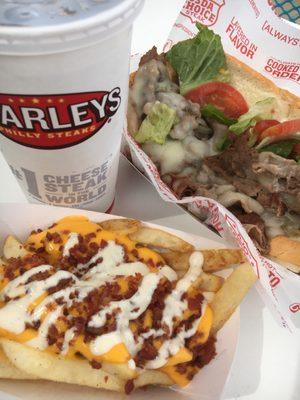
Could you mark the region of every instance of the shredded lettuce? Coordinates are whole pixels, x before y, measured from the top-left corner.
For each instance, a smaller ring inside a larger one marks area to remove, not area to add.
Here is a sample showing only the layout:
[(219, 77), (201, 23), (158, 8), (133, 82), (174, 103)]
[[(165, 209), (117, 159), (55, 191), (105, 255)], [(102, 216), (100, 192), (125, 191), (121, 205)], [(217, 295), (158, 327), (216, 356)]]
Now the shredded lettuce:
[(175, 110), (162, 103), (157, 101), (153, 106), (152, 109), (140, 126), (139, 130), (135, 136), (135, 139), (138, 143), (153, 142), (160, 144), (164, 144), (167, 136), (170, 132), (173, 125), (177, 122), (178, 118)]
[(182, 41), (173, 46), (170, 51), (166, 54), (167, 59), (178, 74), (181, 94), (185, 94), (203, 83), (214, 80), (223, 81), (227, 82), (229, 79), (229, 73), (227, 66), (225, 54), (222, 45), (220, 36), (216, 34), (211, 30), (197, 22), (198, 33), (194, 38)]
[(239, 117), (237, 122), (229, 127), (229, 130), (233, 132), (238, 135), (240, 135), (246, 131), (250, 127), (255, 125), (257, 121), (265, 119), (272, 119), (272, 110), (276, 101), (275, 98), (270, 97), (256, 103), (250, 108), (248, 112)]
[(238, 121), (235, 119), (233, 119), (226, 116), (222, 111), (211, 104), (206, 104), (201, 110), (202, 117), (203, 116), (207, 118), (211, 118), (222, 124), (229, 126), (236, 123)]
[(285, 158), (288, 158), (291, 154), (293, 150), (294, 145), (298, 142), (297, 141), (292, 139), (290, 140), (283, 140), (279, 142), (274, 143), (259, 149), (259, 152), (263, 152), (268, 151)]

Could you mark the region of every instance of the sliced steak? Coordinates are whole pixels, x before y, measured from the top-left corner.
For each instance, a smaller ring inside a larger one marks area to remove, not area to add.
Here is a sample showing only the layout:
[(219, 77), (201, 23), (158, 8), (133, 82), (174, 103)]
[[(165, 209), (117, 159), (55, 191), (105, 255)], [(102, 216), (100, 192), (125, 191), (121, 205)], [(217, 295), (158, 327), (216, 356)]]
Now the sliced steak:
[(251, 213), (247, 214), (242, 212), (233, 212), (243, 225), (251, 239), (252, 239), (259, 251), (263, 254), (268, 254), (269, 250), (269, 245), (266, 233), (265, 224), (261, 217), (255, 213)]
[(219, 155), (206, 158), (204, 161), (206, 165), (233, 185), (236, 190), (249, 196), (255, 199), (265, 208), (273, 210), (277, 216), (282, 216), (288, 210), (300, 213), (300, 166), (293, 160), (286, 159), (269, 152), (259, 152), (255, 149), (248, 146), (248, 136), (245, 134), (237, 138), (231, 147)]
[(242, 137), (238, 138), (230, 148), (218, 155), (206, 158), (204, 163), (216, 173), (221, 176), (236, 187), (237, 190), (247, 195), (252, 197), (257, 195), (261, 189), (261, 185), (256, 181), (256, 177), (252, 170), (252, 163), (258, 159), (258, 154), (255, 149), (250, 148), (247, 142), (248, 138), (247, 135), (243, 135)]

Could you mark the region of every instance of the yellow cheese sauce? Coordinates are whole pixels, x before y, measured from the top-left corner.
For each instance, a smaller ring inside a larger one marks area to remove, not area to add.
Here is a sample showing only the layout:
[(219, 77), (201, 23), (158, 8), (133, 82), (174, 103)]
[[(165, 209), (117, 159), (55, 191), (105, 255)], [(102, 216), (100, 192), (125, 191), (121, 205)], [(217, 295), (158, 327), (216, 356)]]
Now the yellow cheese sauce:
[[(199, 277), (202, 271), (203, 256), (200, 252), (193, 253), (190, 259), (190, 268), (184, 277), (178, 280), (166, 265), (162, 256), (149, 248), (141, 247), (124, 235), (102, 229), (99, 225), (82, 216), (74, 216), (61, 219), (50, 228), (30, 233), (24, 245), (29, 254), (19, 260), (9, 260), (7, 267), (2, 267), (4, 276), (1, 283), (0, 336), (46, 351), (63, 355), (68, 358), (82, 356), (91, 361), (126, 364), (130, 361), (141, 368), (162, 370), (176, 383), (184, 387), (191, 379), (190, 370), (194, 371), (195, 347), (207, 343), (213, 318), (211, 309), (201, 297), (201, 293), (192, 285)], [(199, 307), (188, 307), (193, 302), (200, 300)], [(186, 365), (185, 372), (178, 370), (177, 365)]]

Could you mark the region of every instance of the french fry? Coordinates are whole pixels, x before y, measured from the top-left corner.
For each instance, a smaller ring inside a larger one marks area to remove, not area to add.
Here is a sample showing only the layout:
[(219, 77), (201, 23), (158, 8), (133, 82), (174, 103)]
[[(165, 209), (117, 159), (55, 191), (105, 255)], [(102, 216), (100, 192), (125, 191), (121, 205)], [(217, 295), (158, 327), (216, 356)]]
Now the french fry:
[(211, 333), (214, 334), (218, 332), (240, 304), (250, 288), (251, 288), (257, 279), (252, 267), (248, 263), (244, 263), (235, 269), (226, 280), (220, 290), (215, 294), (214, 298), (210, 304), (214, 315)]
[(36, 377), (32, 375), (26, 373), (18, 369), (10, 362), (1, 348), (0, 349), (0, 378), (13, 379), (27, 379), (25, 380), (32, 379), (36, 379)]
[(31, 348), (22, 344), (5, 339), (1, 339), (1, 343), (5, 354), (12, 364), (21, 371), (27, 374), (32, 374), (42, 379), (52, 380), (52, 381), (69, 383), (122, 392), (124, 391), (125, 381), (100, 369), (93, 369), (86, 360), (73, 360), (67, 359)]
[(121, 234), (127, 235), (135, 232), (140, 228), (141, 224), (141, 222), (137, 220), (129, 219), (110, 219), (112, 220), (107, 220), (99, 223), (99, 224), (104, 230), (108, 230), (120, 233)]
[(189, 267), (189, 260), (190, 256), (192, 253), (192, 251), (181, 253), (174, 251), (168, 251), (161, 254), (164, 259), (168, 265), (177, 271), (183, 271), (183, 275), (186, 272)]
[(9, 235), (5, 241), (3, 250), (3, 254), (6, 260), (13, 258), (23, 257), (29, 254), (29, 253), (24, 247), (17, 239), (10, 235)]
[(194, 249), (193, 246), (182, 239), (165, 231), (144, 226), (128, 236), (130, 239), (141, 244), (164, 249), (175, 250), (180, 253), (185, 253)]
[(222, 286), (224, 282), (224, 278), (211, 274), (206, 273), (202, 273), (200, 277), (199, 287), (201, 291), (206, 292), (217, 292)]
[(134, 385), (136, 388), (144, 386), (152, 385), (156, 385), (169, 386), (173, 385), (173, 381), (164, 373), (160, 371), (156, 370), (146, 370), (146, 371), (139, 375), (135, 381), (134, 380)]
[[(93, 368), (87, 359), (78, 357), (71, 359), (45, 351), (38, 350), (17, 342), (2, 338), (0, 342), (3, 352), (0, 346), (0, 377), (16, 379), (45, 379), (58, 382), (70, 383), (120, 392), (124, 392), (128, 380), (133, 380), (135, 388), (147, 385), (173, 385), (172, 376), (176, 380), (172, 374), (168, 376), (169, 370), (145, 370), (141, 372), (135, 369), (131, 369), (127, 363), (121, 364), (102, 361), (100, 370)], [(211, 307), (213, 315), (209, 321), (212, 335), (216, 333), (231, 316), (257, 278), (249, 264), (243, 264), (236, 268), (227, 280), (212, 273), (242, 262), (243, 258), (241, 251), (237, 249), (227, 249), (209, 250), (201, 250), (204, 259), (203, 266), (203, 271), (193, 285), (196, 293), (202, 292), (205, 298)], [(179, 237), (159, 229), (150, 228), (143, 225), (140, 221), (129, 219), (113, 219), (97, 223), (101, 228), (122, 235), (126, 235), (133, 241), (156, 251), (161, 254), (167, 264), (176, 271), (179, 278), (185, 275), (190, 266), (189, 260), (191, 255), (195, 250), (193, 246)], [(30, 253), (14, 236), (9, 236), (6, 240), (4, 246), (4, 259), (0, 261), (0, 268), (11, 258), (23, 257)], [(207, 336), (209, 336), (209, 328), (207, 328)]]
[(214, 249), (212, 250), (201, 250), (204, 257), (203, 271), (208, 272), (215, 272), (223, 269), (228, 268), (235, 264), (240, 264), (245, 261), (244, 257), (240, 249)]
[(130, 369), (127, 364), (103, 362), (101, 362), (102, 367), (103, 371), (105, 371), (111, 374), (126, 380), (133, 379), (137, 376), (136, 372), (134, 369)]
[[(242, 253), (239, 249), (214, 249), (212, 250), (209, 249), (205, 250), (200, 250), (204, 257), (203, 271), (208, 272), (215, 272), (227, 268), (229, 268), (233, 265), (242, 263), (244, 260)], [(191, 251), (183, 253), (181, 253), (174, 251), (163, 252), (162, 255), (165, 260), (171, 267), (177, 271), (186, 271), (189, 267), (189, 258), (192, 252)]]

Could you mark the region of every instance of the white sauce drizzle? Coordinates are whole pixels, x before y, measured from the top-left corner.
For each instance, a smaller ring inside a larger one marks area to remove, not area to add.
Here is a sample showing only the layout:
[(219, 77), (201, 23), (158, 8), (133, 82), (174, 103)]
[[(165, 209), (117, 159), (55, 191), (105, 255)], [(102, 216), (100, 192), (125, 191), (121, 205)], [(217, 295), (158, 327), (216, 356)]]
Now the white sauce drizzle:
[(75, 328), (73, 327), (69, 329), (65, 332), (64, 340), (61, 353), (62, 355), (66, 355), (68, 352), (70, 343), (73, 338), (74, 338), (75, 334)]
[[(71, 306), (74, 300), (69, 296), (76, 291), (77, 293), (76, 300), (82, 300), (95, 288), (114, 280), (119, 276), (130, 276), (140, 273), (143, 278), (137, 291), (131, 298), (112, 302), (91, 317), (88, 326), (96, 328), (104, 326), (107, 320), (107, 315), (117, 310), (116, 321), (117, 327), (116, 331), (99, 336), (90, 343), (90, 348), (93, 354), (100, 355), (109, 351), (117, 344), (124, 343), (131, 356), (135, 355), (142, 346), (144, 341), (152, 336), (158, 337), (166, 333), (161, 329), (157, 330), (151, 329), (147, 332), (140, 334), (137, 343), (129, 326), (129, 322), (138, 318), (148, 307), (161, 278), (164, 277), (171, 281), (177, 280), (177, 273), (166, 265), (153, 274), (144, 263), (138, 261), (129, 263), (124, 262), (125, 253), (123, 247), (109, 240), (107, 246), (99, 251), (85, 264), (78, 264), (78, 270), (86, 270), (91, 264), (95, 264), (80, 280), (73, 274), (67, 271), (60, 270), (46, 279), (39, 281), (27, 282), (30, 278), (40, 272), (52, 270), (52, 265), (42, 265), (31, 269), (7, 284), (0, 294), (0, 298), (5, 299), (7, 295), (12, 299), (0, 309), (0, 327), (16, 334), (22, 333), (26, 327), (26, 323), (40, 320), (49, 305), (59, 298), (67, 307)], [(184, 277), (178, 281), (176, 287), (166, 299), (163, 312), (162, 323), (169, 327), (171, 334), (173, 329), (173, 319), (182, 316), (187, 307), (187, 301), (181, 299), (183, 295), (202, 272), (203, 257), (201, 252), (194, 252), (190, 258), (190, 268)], [(176, 338), (165, 341), (161, 347), (155, 360), (149, 361), (145, 367), (152, 369), (158, 368), (166, 363), (170, 355), (175, 355), (184, 345), (185, 340), (195, 334), (200, 321), (204, 313), (205, 302), (203, 304), (201, 317), (193, 323), (192, 328), (187, 331), (181, 330)], [(55, 309), (47, 314), (38, 331), (38, 336), (26, 343), (31, 346), (43, 350), (48, 347), (47, 335), (50, 327), (63, 313), (63, 305), (56, 305)], [(72, 278), (72, 286), (65, 288), (47, 296), (31, 313), (28, 309), (30, 305), (50, 288), (57, 285), (61, 280)], [(63, 256), (69, 256), (70, 250), (79, 242), (77, 233), (71, 233), (63, 249)], [(62, 354), (67, 354), (70, 342), (75, 337), (75, 328), (73, 327), (66, 331), (62, 348)], [(134, 360), (130, 359), (127, 366), (132, 369), (136, 368)]]
[(201, 252), (195, 252), (191, 254), (189, 261), (190, 267), (188, 271), (184, 277), (178, 281), (176, 287), (169, 296), (165, 299), (165, 307), (163, 312), (162, 323), (168, 326), (172, 334), (173, 326), (173, 318), (180, 317), (187, 308), (187, 301), (181, 299), (183, 295), (188, 289), (194, 281), (198, 278), (202, 271), (203, 260), (203, 256)]
[(62, 309), (62, 307), (57, 307), (56, 309), (48, 314), (47, 314), (38, 331), (38, 335), (34, 338), (27, 342), (26, 344), (37, 349), (42, 350), (46, 349), (48, 346), (48, 342), (47, 338), (50, 326), (56, 322), (57, 318), (61, 315)]
[[(182, 299), (183, 294), (187, 291), (193, 282), (199, 277), (202, 272), (202, 268), (204, 260), (203, 256), (201, 252), (195, 252), (191, 254), (189, 261), (190, 267), (185, 276), (178, 281), (176, 287), (166, 299), (162, 319), (162, 325), (167, 325), (172, 335), (173, 330), (173, 319), (182, 317), (183, 313), (188, 307), (187, 301)], [(162, 367), (167, 361), (169, 357), (174, 355), (184, 346), (185, 340), (189, 338), (195, 334), (198, 326), (205, 310), (205, 302), (202, 305), (201, 316), (193, 324), (192, 328), (187, 331), (182, 330), (177, 334), (175, 338), (165, 341), (158, 351), (157, 357), (153, 360), (147, 362), (146, 368), (151, 369), (156, 369)], [(156, 332), (154, 336), (159, 336)]]
[(79, 243), (79, 241), (78, 234), (73, 232), (69, 234), (69, 237), (67, 241), (64, 246), (63, 253), (63, 257), (69, 257), (70, 255), (70, 251), (73, 247)]
[[(148, 307), (151, 301), (154, 292), (161, 278), (161, 273), (150, 273), (144, 277), (136, 293), (131, 298), (124, 300), (112, 302), (106, 307), (92, 317), (88, 325), (90, 327), (101, 327), (105, 325), (107, 315), (117, 309), (119, 309), (116, 319), (117, 326), (116, 333), (118, 333), (114, 337), (114, 345), (123, 342), (131, 355), (135, 354), (136, 350), (136, 345), (133, 334), (129, 327), (129, 322), (138, 318)], [(103, 354), (112, 348), (112, 347), (107, 339), (110, 339), (109, 333), (96, 338), (90, 345), (91, 350), (94, 354), (99, 355)]]

